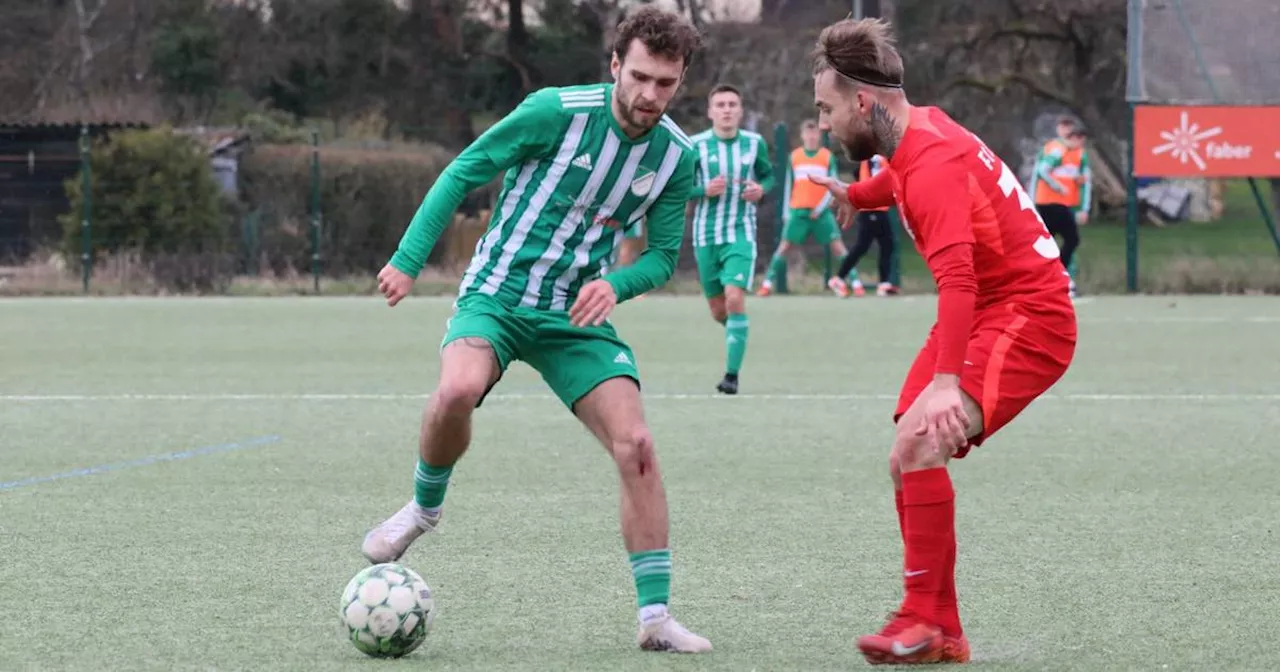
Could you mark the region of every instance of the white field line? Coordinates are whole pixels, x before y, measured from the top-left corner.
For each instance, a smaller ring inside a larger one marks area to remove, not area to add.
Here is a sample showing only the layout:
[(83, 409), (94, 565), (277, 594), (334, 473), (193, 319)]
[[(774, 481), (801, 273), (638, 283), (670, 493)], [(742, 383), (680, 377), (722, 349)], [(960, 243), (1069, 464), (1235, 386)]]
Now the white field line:
[[(372, 393), (209, 393), (176, 394), (16, 394), (0, 395), (0, 402), (16, 403), (65, 402), (242, 402), (246, 401), (307, 402), (426, 400), (429, 394)], [(1040, 399), (1060, 401), (1200, 401), (1211, 402), (1280, 401), (1280, 393), (1050, 393)], [(731, 402), (735, 400), (762, 401), (894, 401), (898, 396), (891, 394), (825, 393), (785, 393), (742, 394), (731, 397), (717, 394), (646, 393), (642, 397), (648, 401), (720, 401)], [(487, 396), (488, 400), (503, 401), (556, 400), (555, 396), (548, 393), (497, 393)]]

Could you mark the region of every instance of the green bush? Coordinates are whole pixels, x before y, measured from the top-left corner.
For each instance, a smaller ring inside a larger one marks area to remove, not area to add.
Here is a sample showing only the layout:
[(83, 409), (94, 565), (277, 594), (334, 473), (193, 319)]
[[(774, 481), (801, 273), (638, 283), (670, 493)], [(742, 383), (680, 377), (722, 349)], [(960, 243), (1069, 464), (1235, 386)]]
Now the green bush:
[[(321, 147), (319, 191), (322, 216), (321, 241), (322, 273), (332, 277), (355, 274), (374, 274), (388, 260), (429, 188), (454, 156), (447, 151), (431, 145), (414, 145), (383, 149)], [(244, 156), (240, 168), (242, 192), (249, 208), (260, 213), (260, 224), (251, 248), (259, 249), (268, 268), (278, 274), (310, 271), (311, 255), (312, 147), (293, 145), (263, 145)], [(462, 210), (486, 207), (494, 185), (474, 192)], [(435, 259), (447, 245), (448, 230), (436, 248)]]
[[(224, 215), (225, 206), (213, 177), (208, 156), (197, 143), (166, 128), (123, 131), (93, 146), (90, 159), (91, 181), (91, 241), (93, 260), (124, 253), (137, 255), (159, 285), (180, 291), (219, 289), (229, 279), (233, 257), (228, 252), (228, 220)], [(76, 176), (65, 184), (71, 204), (70, 212), (60, 218), (63, 229), (63, 249), (69, 258), (80, 258), (82, 247), (82, 176)]]

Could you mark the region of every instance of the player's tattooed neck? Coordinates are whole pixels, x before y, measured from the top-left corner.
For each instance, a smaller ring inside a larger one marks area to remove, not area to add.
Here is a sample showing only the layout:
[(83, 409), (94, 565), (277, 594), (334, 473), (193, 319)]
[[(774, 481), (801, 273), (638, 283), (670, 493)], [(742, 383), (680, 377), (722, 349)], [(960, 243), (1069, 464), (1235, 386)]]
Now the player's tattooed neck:
[(870, 120), (870, 126), (877, 143), (878, 153), (887, 158), (892, 158), (901, 139), (902, 132), (897, 120), (891, 116), (888, 110), (882, 103), (877, 102), (871, 107)]

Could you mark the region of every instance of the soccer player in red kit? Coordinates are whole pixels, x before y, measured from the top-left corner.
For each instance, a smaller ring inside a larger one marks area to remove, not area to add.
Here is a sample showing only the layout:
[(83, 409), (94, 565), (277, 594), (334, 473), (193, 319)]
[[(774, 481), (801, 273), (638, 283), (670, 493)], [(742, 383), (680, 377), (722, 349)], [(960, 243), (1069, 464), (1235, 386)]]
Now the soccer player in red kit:
[(977, 137), (936, 108), (911, 106), (902, 91), (903, 66), (887, 24), (875, 19), (840, 21), (823, 30), (814, 54), (815, 98), (822, 126), (843, 145), (851, 160), (862, 161), (879, 154), (889, 159), (889, 167), (869, 181), (849, 185), (829, 177), (810, 177), (830, 189), (846, 222), (856, 209), (898, 205), (906, 229), (934, 276), (938, 289), (937, 321), (908, 372), (894, 416), (897, 427), (889, 463), (905, 551), (904, 574), (905, 600), (879, 633), (858, 638), (857, 646), (871, 664), (966, 662), (971, 654), (959, 620), (954, 574), (956, 555), (953, 488), (947, 467), (1008, 423), (1063, 375), (1074, 355), (1077, 327), (1069, 287), (1056, 244), (1013, 172)]

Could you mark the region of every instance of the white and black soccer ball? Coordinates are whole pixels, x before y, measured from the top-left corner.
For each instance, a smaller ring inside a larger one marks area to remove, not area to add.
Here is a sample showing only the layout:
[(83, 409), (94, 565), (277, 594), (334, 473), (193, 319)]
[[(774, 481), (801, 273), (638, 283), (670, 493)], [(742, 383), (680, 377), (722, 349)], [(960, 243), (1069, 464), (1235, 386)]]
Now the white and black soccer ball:
[(340, 620), (350, 640), (357, 649), (370, 656), (381, 658), (399, 658), (417, 649), (426, 638), (435, 617), (435, 607), (431, 590), (421, 576), (409, 568), (395, 563), (384, 563), (365, 568), (351, 579), (342, 594)]

